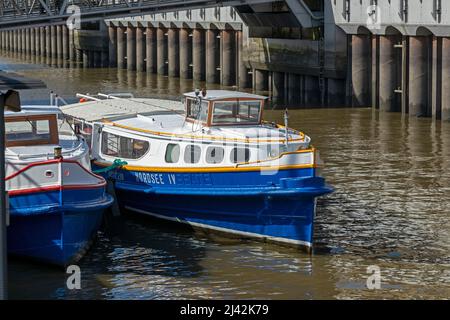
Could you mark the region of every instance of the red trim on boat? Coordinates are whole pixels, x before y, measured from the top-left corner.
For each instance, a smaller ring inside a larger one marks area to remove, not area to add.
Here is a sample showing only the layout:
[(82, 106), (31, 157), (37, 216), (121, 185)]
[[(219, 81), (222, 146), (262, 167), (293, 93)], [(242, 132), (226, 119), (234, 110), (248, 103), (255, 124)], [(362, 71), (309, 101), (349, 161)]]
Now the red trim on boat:
[(60, 159), (53, 159), (39, 162), (35, 162), (28, 165), (14, 173), (5, 178), (5, 181), (9, 180), (17, 176), (32, 167), (44, 165), (49, 164), (65, 162), (66, 163), (74, 163), (81, 167), (84, 171), (93, 176), (99, 179), (104, 180), (101, 176), (97, 175), (83, 167), (78, 161), (74, 160), (67, 160), (62, 158)]
[(70, 185), (62, 186), (58, 185), (54, 186), (42, 187), (33, 188), (18, 190), (14, 190), (8, 191), (8, 195), (11, 196), (21, 195), (34, 193), (45, 192), (53, 191), (74, 190), (79, 190), (92, 189), (104, 187), (106, 186), (106, 181), (104, 181), (100, 183), (95, 185)]

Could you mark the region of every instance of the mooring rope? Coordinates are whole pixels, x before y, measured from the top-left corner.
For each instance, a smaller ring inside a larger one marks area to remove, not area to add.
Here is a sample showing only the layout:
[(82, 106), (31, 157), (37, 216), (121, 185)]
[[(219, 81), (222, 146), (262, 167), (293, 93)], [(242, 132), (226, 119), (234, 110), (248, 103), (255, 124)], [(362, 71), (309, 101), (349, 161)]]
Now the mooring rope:
[(116, 169), (126, 165), (128, 164), (127, 162), (120, 159), (116, 159), (110, 166), (97, 170), (96, 170), (92, 172), (96, 174), (108, 172)]

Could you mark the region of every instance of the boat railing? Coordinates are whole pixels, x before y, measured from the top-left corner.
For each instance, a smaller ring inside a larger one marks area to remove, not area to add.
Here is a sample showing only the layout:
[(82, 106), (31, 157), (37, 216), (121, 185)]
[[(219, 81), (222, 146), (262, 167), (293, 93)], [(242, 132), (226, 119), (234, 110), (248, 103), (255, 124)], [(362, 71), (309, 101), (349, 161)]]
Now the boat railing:
[(75, 97), (93, 101), (100, 101), (106, 99), (106, 100), (111, 99), (133, 99), (134, 95), (131, 93), (115, 93), (109, 94), (99, 93), (96, 95), (85, 94), (77, 93)]

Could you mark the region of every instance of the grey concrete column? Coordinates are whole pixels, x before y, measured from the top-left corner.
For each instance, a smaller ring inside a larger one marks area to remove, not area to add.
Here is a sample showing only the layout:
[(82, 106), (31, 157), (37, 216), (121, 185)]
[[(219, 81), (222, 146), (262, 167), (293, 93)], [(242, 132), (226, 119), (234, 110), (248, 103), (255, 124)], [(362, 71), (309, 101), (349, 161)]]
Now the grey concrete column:
[(255, 83), (254, 83), (256, 92), (257, 91), (264, 91), (268, 90), (268, 72), (265, 70), (261, 70), (255, 69), (254, 71)]
[(83, 50), (82, 52), (82, 56), (83, 66), (84, 68), (88, 68), (89, 66), (89, 52), (87, 50)]
[(272, 95), (274, 100), (279, 101), (284, 101), (284, 77), (285, 79), (284, 73), (280, 72), (273, 72), (272, 75), (272, 83), (273, 81), (272, 88)]
[(125, 59), (126, 49), (125, 28), (126, 27), (120, 26), (118, 27), (117, 28), (117, 66), (119, 69), (123, 69), (126, 67), (126, 63)]
[(19, 53), (23, 53), (23, 52), (25, 49), (25, 42), (24, 29), (19, 29)]
[(157, 73), (161, 75), (167, 75), (167, 67), (166, 63), (167, 51), (167, 40), (165, 35), (166, 31), (162, 28), (157, 28)]
[(74, 35), (74, 31), (73, 29), (69, 29), (69, 60), (72, 61), (76, 61), (76, 52)]
[(63, 26), (59, 25), (57, 26), (56, 27), (56, 47), (57, 45), (56, 52), (56, 58), (61, 60), (63, 52), (62, 35), (62, 27)]
[(18, 50), (18, 30), (13, 30), (13, 42), (14, 50), (12, 50), (16, 53)]
[(17, 51), (18, 53), (22, 53), (22, 29), (20, 29), (18, 30), (18, 34), (17, 38), (18, 40), (17, 45), (18, 43), (17, 47)]
[(184, 79), (188, 79), (192, 78), (192, 74), (190, 64), (192, 60), (192, 44), (191, 39), (189, 36), (189, 30), (184, 28), (179, 30), (179, 38), (180, 44), (179, 43), (180, 66), (180, 78)]
[(192, 56), (193, 64), (193, 79), (196, 81), (205, 81), (205, 34), (203, 29), (197, 28), (193, 30), (193, 58)]
[(28, 35), (28, 53), (31, 55), (35, 55), (35, 39), (34, 28), (28, 28), (27, 37)]
[(130, 70), (136, 70), (136, 29), (133, 27), (129, 26), (128, 28), (127, 26), (127, 36), (126, 34), (127, 42), (127, 69)]
[(372, 58), (371, 65), (371, 107), (378, 109), (379, 107), (379, 36), (373, 34), (371, 40), (372, 41), (371, 52), (371, 60)]
[(145, 70), (145, 38), (144, 31), (145, 29), (141, 27), (137, 27), (139, 28), (136, 28), (136, 70), (140, 72), (146, 71)]
[(62, 31), (61, 29), (62, 35), (62, 59), (65, 61), (69, 60), (69, 49), (70, 51), (69, 42), (69, 31), (67, 26), (66, 25), (62, 25)]
[(352, 106), (359, 107), (370, 105), (369, 99), (370, 87), (370, 40), (369, 35), (349, 35), (351, 43), (351, 64), (352, 98)]
[(219, 73), (217, 69), (219, 65), (218, 61), (220, 56), (219, 47), (217, 44), (217, 37), (218, 33), (217, 30), (212, 29), (208, 29), (206, 32), (206, 83), (219, 83)]
[(446, 121), (450, 121), (450, 38), (446, 37), (447, 38), (442, 38), (442, 109), (441, 116), (442, 120)]
[(147, 29), (146, 27), (146, 69), (147, 73), (155, 73), (156, 71), (156, 67), (157, 53), (156, 46), (157, 48), (156, 42), (155, 29), (153, 28), (148, 27)]
[(110, 25), (108, 28), (109, 42), (109, 47), (108, 51), (109, 55), (109, 67), (113, 68), (117, 67), (117, 28), (114, 26)]
[(39, 27), (40, 39), (40, 54), (43, 58), (46, 54), (46, 36), (45, 27)]
[(96, 52), (92, 50), (89, 50), (88, 53), (88, 64), (89, 68), (94, 68), (95, 66), (95, 62)]
[(429, 39), (428, 37), (410, 37), (409, 42), (409, 50), (410, 48), (409, 57), (409, 114), (412, 116), (427, 116), (428, 96), (429, 91), (428, 88), (428, 61)]
[(31, 54), (31, 28), (26, 28), (25, 31), (25, 37), (26, 45), (25, 43), (26, 50), (25, 50), (27, 55)]
[(221, 38), (222, 48), (222, 62), (221, 66), (222, 78), (222, 84), (226, 86), (231, 86), (235, 84), (235, 78), (236, 80), (235, 71), (235, 52), (234, 47), (235, 41), (234, 30), (222, 30)]
[(34, 43), (34, 52), (36, 56), (38, 56), (42, 53), (40, 53), (41, 45), (41, 39), (40, 28), (35, 28), (34, 31), (35, 42)]
[(237, 46), (238, 66), (238, 85), (241, 89), (250, 87), (249, 82), (249, 77), (248, 70), (245, 64), (244, 58), (244, 54), (243, 35), (242, 31), (236, 31)]
[(178, 29), (174, 28), (170, 28), (168, 31), (168, 75), (171, 77), (179, 77), (179, 65), (180, 61), (179, 56), (179, 34)]
[(305, 97), (300, 97), (303, 102), (309, 106), (318, 106), (321, 104), (320, 91), (319, 82), (319, 78), (316, 76), (306, 76), (306, 75), (302, 77), (303, 84), (302, 89), (303, 90), (299, 90), (299, 94)]
[(51, 48), (51, 28), (50, 26), (46, 26), (45, 28), (46, 48), (46, 56), (47, 58), (51, 58), (52, 53)]
[(58, 57), (57, 46), (57, 30), (56, 26), (52, 26), (50, 27), (51, 35), (51, 57), (54, 59)]
[(22, 29), (22, 51), (24, 54), (28, 54), (28, 43), (27, 28), (23, 28), (25, 29)]
[(381, 111), (398, 111), (399, 107), (396, 101), (395, 93), (396, 85), (396, 55), (394, 46), (396, 41), (396, 36), (380, 36), (379, 41), (380, 48), (379, 53), (380, 66), (379, 67), (380, 78), (379, 83), (379, 107)]

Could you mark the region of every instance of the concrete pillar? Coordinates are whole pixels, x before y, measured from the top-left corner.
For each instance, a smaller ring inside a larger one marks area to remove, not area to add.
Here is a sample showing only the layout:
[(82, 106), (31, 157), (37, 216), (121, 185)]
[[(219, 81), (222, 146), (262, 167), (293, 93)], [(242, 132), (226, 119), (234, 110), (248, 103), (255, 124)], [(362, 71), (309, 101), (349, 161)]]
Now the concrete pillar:
[(190, 64), (192, 60), (192, 44), (191, 39), (189, 36), (189, 30), (184, 28), (179, 30), (179, 41), (180, 41), (179, 45), (180, 65), (180, 78), (184, 79), (188, 79), (192, 78), (192, 74)]
[(54, 59), (58, 57), (57, 38), (57, 30), (56, 26), (52, 26), (50, 27), (51, 31), (51, 57)]
[(206, 32), (206, 83), (219, 83), (219, 73), (217, 69), (218, 65), (219, 65), (218, 60), (220, 56), (219, 48), (217, 45), (217, 36), (218, 34), (216, 30), (212, 29), (208, 29)]
[(90, 68), (94, 68), (95, 66), (95, 62), (96, 52), (91, 50), (89, 50), (88, 53), (88, 67)]
[(62, 25), (61, 27), (62, 37), (62, 59), (65, 61), (69, 60), (69, 49), (70, 51), (69, 44), (69, 31), (67, 26), (66, 25)]
[(379, 36), (373, 34), (371, 39), (372, 43), (371, 52), (371, 60), (372, 58), (371, 65), (371, 107), (378, 109), (379, 107)]
[(129, 26), (128, 28), (127, 26), (127, 36), (126, 34), (127, 42), (127, 69), (130, 70), (136, 70), (136, 29), (133, 27)]
[(47, 58), (51, 58), (52, 54), (51, 45), (51, 28), (50, 26), (46, 26), (45, 28), (46, 36), (46, 56)]
[(396, 42), (396, 36), (380, 36), (379, 41), (379, 64), (380, 62), (379, 71), (380, 75), (379, 86), (379, 107), (381, 111), (398, 111), (399, 107), (397, 102), (395, 90), (397, 85), (396, 70), (396, 54), (394, 46)]
[(442, 38), (442, 109), (441, 116), (442, 120), (446, 121), (450, 121), (450, 38), (446, 37), (447, 38)]
[(145, 71), (145, 41), (144, 28), (140, 27), (139, 27), (137, 28), (136, 29), (136, 71), (141, 72)]
[(409, 37), (409, 50), (410, 48), (409, 57), (409, 112), (410, 116), (427, 116), (428, 98), (429, 89), (428, 84), (428, 61), (429, 39), (428, 37), (417, 36), (419, 37)]
[(76, 56), (77, 56), (74, 39), (74, 33), (73, 29), (69, 29), (69, 60), (72, 61), (76, 61)]
[(146, 30), (146, 69), (147, 73), (155, 73), (156, 71), (156, 65), (157, 57), (155, 29), (153, 28), (148, 27)]
[(36, 30), (33, 28), (29, 28), (29, 52), (31, 55), (35, 55), (36, 53), (36, 48), (35, 46), (36, 38), (34, 30)]
[(351, 43), (351, 64), (352, 98), (352, 106), (359, 107), (370, 105), (369, 97), (370, 89), (370, 39), (369, 35), (349, 35)]
[(27, 30), (25, 27), (23, 30), (22, 28), (22, 53), (26, 54), (28, 53), (27, 50), (28, 49), (27, 44), (28, 43)]
[(124, 69), (126, 66), (125, 56), (126, 52), (126, 46), (125, 31), (125, 27), (121, 26), (120, 25), (117, 29), (117, 68), (122, 69)]
[(234, 30), (222, 30), (221, 40), (222, 44), (222, 62), (221, 66), (222, 76), (222, 84), (226, 86), (231, 86), (235, 84), (235, 52), (234, 47), (235, 43)]
[(244, 57), (243, 35), (242, 31), (236, 31), (237, 46), (238, 66), (238, 86), (242, 89), (250, 87), (249, 82), (249, 77), (248, 70), (245, 64)]
[(22, 29), (18, 29), (17, 32), (17, 51), (19, 54), (22, 53)]
[(110, 25), (108, 28), (109, 42), (109, 51), (108, 49), (109, 57), (109, 67), (113, 68), (117, 67), (117, 28), (114, 26)]
[(56, 27), (56, 45), (57, 43), (56, 55), (57, 59), (62, 59), (63, 52), (62, 33), (62, 27), (63, 26), (59, 25), (57, 26)]
[(25, 39), (26, 43), (25, 45), (26, 49), (25, 52), (27, 55), (31, 54), (31, 28), (26, 28), (25, 31)]
[(284, 77), (285, 79), (284, 73), (280, 72), (273, 72), (272, 75), (272, 83), (273, 81), (272, 88), (272, 95), (274, 100), (279, 101), (284, 101)]
[(40, 54), (42, 57), (46, 56), (46, 32), (45, 27), (39, 27), (40, 39), (41, 37), (40, 44)]
[(203, 29), (197, 28), (193, 30), (193, 58), (192, 56), (193, 64), (193, 79), (196, 81), (204, 81), (205, 79), (205, 34)]
[(167, 51), (167, 40), (165, 35), (166, 31), (162, 28), (157, 28), (157, 73), (161, 75), (167, 75), (167, 67), (166, 63)]
[(84, 68), (88, 68), (89, 66), (89, 52), (87, 50), (83, 50), (82, 52), (82, 56), (83, 66)]
[(264, 70), (260, 70), (256, 69), (254, 71), (255, 82), (254, 83), (256, 92), (257, 91), (264, 91), (268, 90), (268, 72)]
[(18, 30), (13, 30), (13, 41), (14, 51), (15, 53), (18, 52)]
[(35, 28), (34, 31), (35, 38), (34, 47), (34, 52), (36, 56), (38, 56), (42, 53), (40, 51), (41, 49), (41, 37), (40, 28)]
[(168, 75), (171, 77), (179, 77), (179, 61), (180, 63), (179, 54), (179, 34), (178, 29), (174, 28), (170, 28), (168, 31)]

